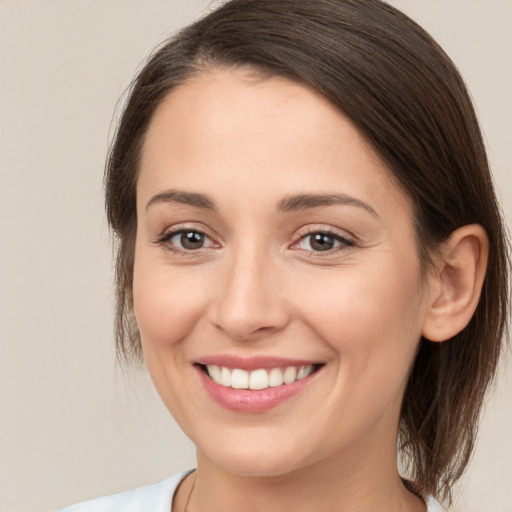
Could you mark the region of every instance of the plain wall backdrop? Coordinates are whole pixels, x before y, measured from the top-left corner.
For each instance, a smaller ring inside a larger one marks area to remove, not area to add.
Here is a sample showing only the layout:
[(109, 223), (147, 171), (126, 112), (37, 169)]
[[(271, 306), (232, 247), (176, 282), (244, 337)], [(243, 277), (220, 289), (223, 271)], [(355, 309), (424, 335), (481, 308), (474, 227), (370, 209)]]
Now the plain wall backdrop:
[[(157, 481), (194, 465), (194, 449), (160, 403), (145, 372), (122, 368), (116, 365), (112, 331), (113, 303), (111, 250), (103, 211), (102, 174), (115, 104), (147, 53), (167, 35), (196, 18), (212, 2), (197, 0), (0, 0), (0, 316), (0, 512), (44, 512), (84, 499)], [(512, 0), (392, 0), (392, 4), (404, 10), (430, 32), (458, 65), (472, 92), (488, 145), (491, 163), (508, 223), (512, 218)], [(477, 512), (512, 512), (512, 365), (504, 361), (497, 388), (485, 410), (477, 452), (468, 473), (460, 487), (456, 511)]]

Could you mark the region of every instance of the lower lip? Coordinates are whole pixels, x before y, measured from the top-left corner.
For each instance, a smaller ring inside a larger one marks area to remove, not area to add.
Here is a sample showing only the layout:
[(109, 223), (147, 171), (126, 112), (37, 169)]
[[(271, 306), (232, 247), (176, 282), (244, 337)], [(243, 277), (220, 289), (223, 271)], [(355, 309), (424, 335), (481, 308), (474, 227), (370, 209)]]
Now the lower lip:
[(263, 412), (278, 406), (307, 387), (313, 377), (317, 374), (319, 370), (310, 375), (302, 380), (298, 380), (290, 384), (286, 384), (261, 390), (237, 389), (220, 385), (207, 376), (201, 368), (197, 367), (196, 368), (202, 383), (211, 397), (220, 405), (230, 410), (239, 412), (254, 413)]

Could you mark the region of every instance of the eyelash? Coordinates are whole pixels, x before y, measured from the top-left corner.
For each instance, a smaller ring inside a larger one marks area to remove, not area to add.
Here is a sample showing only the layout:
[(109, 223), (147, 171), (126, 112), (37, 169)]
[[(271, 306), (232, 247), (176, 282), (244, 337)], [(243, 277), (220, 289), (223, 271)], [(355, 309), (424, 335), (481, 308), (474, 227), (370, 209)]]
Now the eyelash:
[(293, 244), (293, 246), (297, 246), (304, 240), (315, 235), (321, 235), (329, 237), (335, 240), (339, 245), (324, 251), (318, 251), (303, 249), (310, 256), (317, 257), (321, 257), (322, 254), (329, 255), (339, 251), (343, 251), (356, 246), (356, 242), (352, 239), (345, 237), (330, 229), (314, 229), (299, 234), (300, 237), (298, 241)]
[[(324, 254), (328, 255), (334, 252), (346, 250), (352, 247), (356, 246), (356, 242), (352, 239), (342, 236), (334, 231), (329, 229), (317, 229), (299, 233), (299, 240), (292, 245), (292, 250), (299, 250), (298, 245), (309, 237), (316, 235), (322, 235), (334, 239), (339, 245), (324, 251), (317, 251), (309, 249), (302, 249), (307, 255), (316, 257)], [(169, 242), (176, 236), (185, 233), (198, 233), (214, 243), (204, 230), (197, 227), (190, 228), (184, 227), (180, 227), (166, 232), (155, 240), (154, 243), (165, 246), (166, 250), (185, 256), (191, 256), (203, 249), (207, 249), (210, 247), (202, 247), (195, 249), (186, 249), (177, 247)]]
[(204, 230), (196, 227), (192, 228), (180, 227), (166, 232), (155, 240), (154, 239), (154, 243), (164, 246), (168, 250), (174, 253), (185, 256), (193, 255), (205, 247), (199, 248), (195, 250), (189, 249), (183, 249), (175, 246), (169, 242), (176, 236), (185, 233), (197, 233), (204, 236), (206, 239), (211, 240), (211, 239)]

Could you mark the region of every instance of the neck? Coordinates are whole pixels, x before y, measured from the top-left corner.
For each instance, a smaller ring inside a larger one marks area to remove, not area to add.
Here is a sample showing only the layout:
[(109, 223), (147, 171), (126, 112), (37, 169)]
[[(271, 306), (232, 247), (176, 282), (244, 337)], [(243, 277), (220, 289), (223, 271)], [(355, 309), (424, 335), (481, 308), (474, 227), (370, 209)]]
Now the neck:
[(202, 454), (198, 452), (198, 464), (193, 491), (186, 512), (263, 512), (287, 512), (291, 509), (295, 512), (309, 512), (314, 509), (326, 512), (373, 512), (377, 510), (384, 512), (424, 512), (426, 508), (422, 500), (408, 491), (403, 485), (396, 468), (396, 449), (388, 447), (387, 453), (370, 453), (366, 446), (364, 450), (357, 450), (349, 456), (346, 452), (282, 475), (274, 476), (251, 476), (235, 474), (213, 464)]

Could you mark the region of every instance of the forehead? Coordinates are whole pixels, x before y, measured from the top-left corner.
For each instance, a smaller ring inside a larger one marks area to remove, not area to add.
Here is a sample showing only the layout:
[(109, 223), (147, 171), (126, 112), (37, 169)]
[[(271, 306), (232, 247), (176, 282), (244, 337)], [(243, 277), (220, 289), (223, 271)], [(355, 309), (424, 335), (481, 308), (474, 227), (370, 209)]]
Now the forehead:
[(198, 74), (173, 90), (165, 97), (155, 113), (147, 133), (143, 150), (139, 180), (139, 193), (160, 192), (159, 188), (202, 188), (206, 192), (220, 184), (248, 197), (256, 196), (258, 190), (268, 197), (274, 192), (302, 193), (305, 189), (326, 194), (332, 188), (341, 187), (340, 192), (360, 195), (371, 201), (376, 192), (387, 194), (387, 201), (397, 201), (409, 209), (410, 205), (406, 194), (393, 175), (349, 119), (329, 101), (317, 92), (301, 84), (279, 77), (264, 77), (248, 70), (221, 69)]
[(352, 142), (366, 152), (369, 157), (375, 156), (360, 134), (342, 112), (318, 92), (302, 84), (277, 76), (267, 77), (249, 68), (216, 69), (199, 73), (173, 89), (163, 100), (155, 112), (146, 138), (145, 155), (152, 149), (152, 139), (161, 134), (164, 127), (169, 137), (180, 142), (182, 148), (187, 149), (190, 144), (201, 141), (202, 137), (216, 138), (224, 147), (235, 131), (240, 135), (232, 142), (239, 145), (244, 140), (256, 143), (272, 130), (272, 137), (282, 145), (286, 138), (298, 144), (302, 139), (338, 146), (341, 150), (341, 145), (336, 143), (343, 131), (345, 149)]

